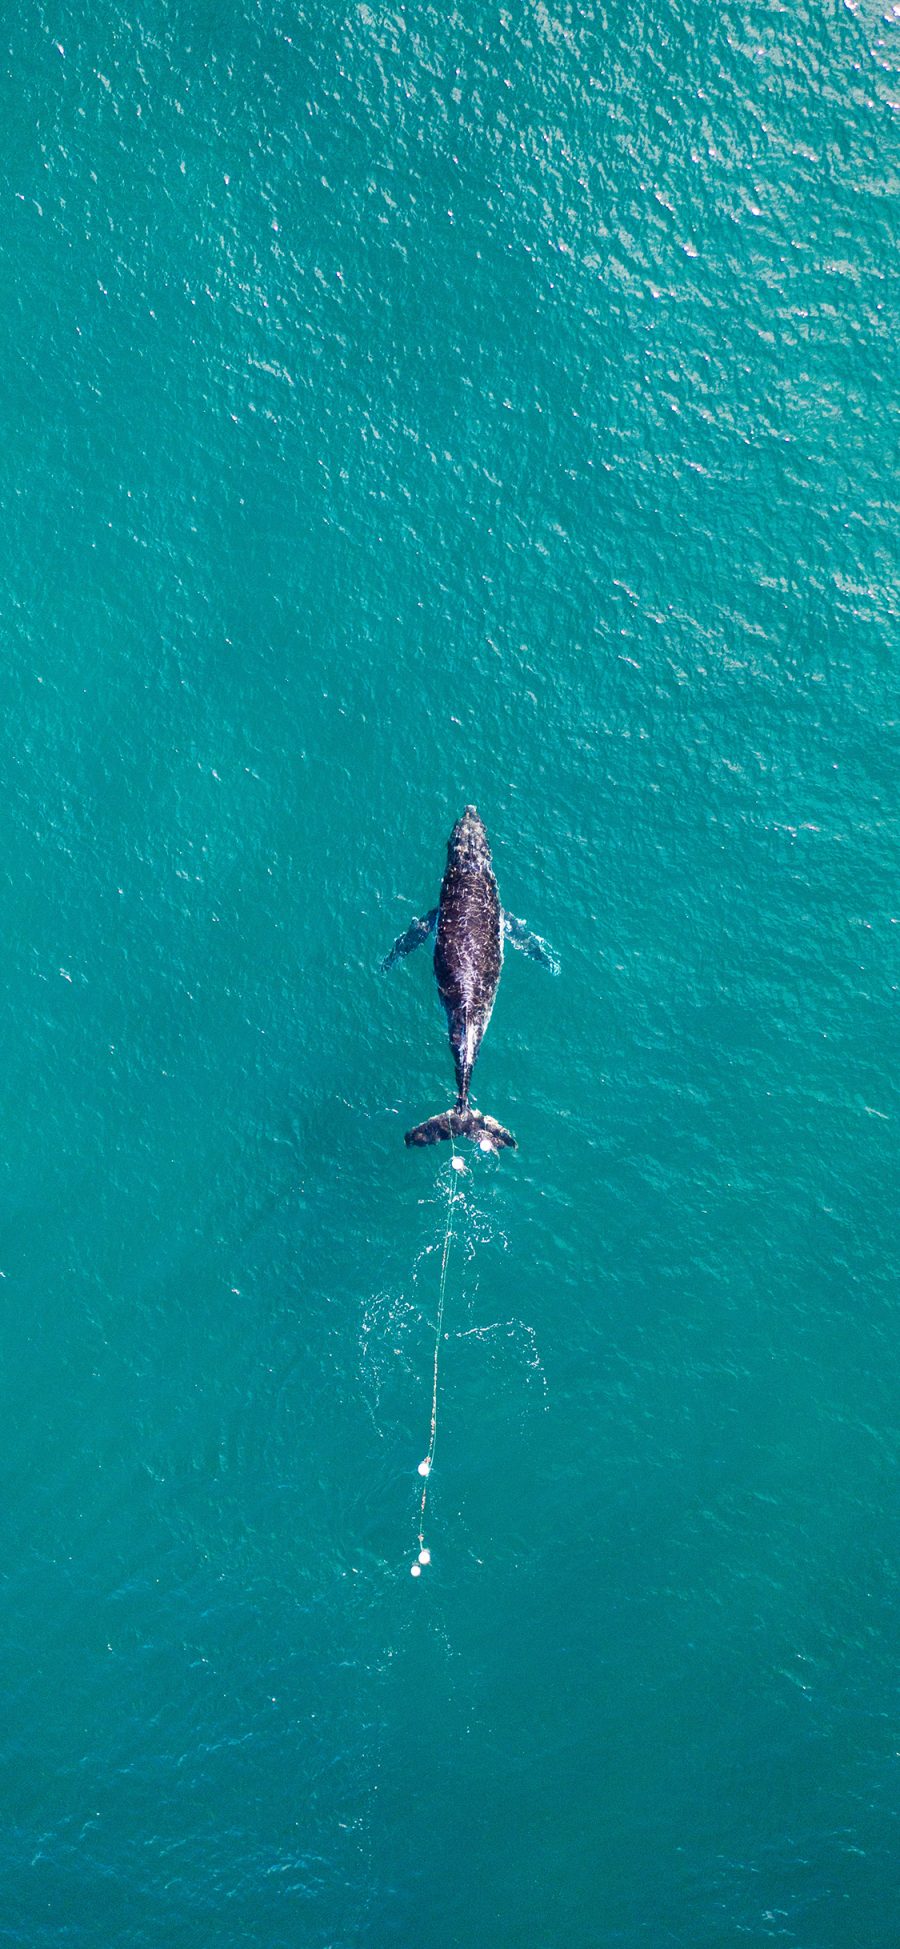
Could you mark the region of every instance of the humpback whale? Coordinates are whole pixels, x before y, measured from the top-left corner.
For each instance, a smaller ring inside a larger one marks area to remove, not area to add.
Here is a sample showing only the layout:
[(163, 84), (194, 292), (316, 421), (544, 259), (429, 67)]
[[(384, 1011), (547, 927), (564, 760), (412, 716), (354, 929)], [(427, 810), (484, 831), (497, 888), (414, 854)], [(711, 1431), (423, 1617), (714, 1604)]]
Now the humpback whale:
[(405, 1134), (406, 1145), (421, 1146), (458, 1136), (469, 1138), (487, 1152), (517, 1145), (514, 1136), (494, 1119), (474, 1109), (469, 1100), (471, 1076), (494, 1005), (506, 941), (558, 973), (559, 964), (549, 945), (501, 907), (486, 830), (475, 806), (469, 805), (453, 828), (448, 842), (446, 867), (437, 906), (413, 922), (396, 941), (381, 965), (385, 971), (435, 933), (434, 968), (440, 997), (446, 1012), (457, 1085), (456, 1106), (417, 1125)]

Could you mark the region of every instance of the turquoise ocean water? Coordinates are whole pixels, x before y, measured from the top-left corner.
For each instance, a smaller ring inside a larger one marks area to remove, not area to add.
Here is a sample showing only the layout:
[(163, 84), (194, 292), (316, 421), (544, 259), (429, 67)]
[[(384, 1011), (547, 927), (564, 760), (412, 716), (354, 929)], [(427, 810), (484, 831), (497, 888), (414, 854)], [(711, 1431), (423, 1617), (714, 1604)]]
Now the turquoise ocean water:
[[(896, 1949), (898, 1922), (898, 946), (898, 10), (879, 1), (428, 6), (27, 2), (5, 17), (2, 70), (3, 1000), (1, 1941), (42, 1949), (482, 1949)], [(447, 1155), (404, 1151), (402, 1130), (447, 1103), (452, 1069), (426, 951), (382, 978), (377, 964), (396, 933), (436, 898), (448, 828), (470, 798), (488, 822), (503, 899), (559, 949), (560, 979), (510, 955), (477, 1074), (479, 1104), (517, 1131), (517, 1154), (469, 1161), (449, 1270), (427, 1572), (410, 1579), (427, 1420)]]

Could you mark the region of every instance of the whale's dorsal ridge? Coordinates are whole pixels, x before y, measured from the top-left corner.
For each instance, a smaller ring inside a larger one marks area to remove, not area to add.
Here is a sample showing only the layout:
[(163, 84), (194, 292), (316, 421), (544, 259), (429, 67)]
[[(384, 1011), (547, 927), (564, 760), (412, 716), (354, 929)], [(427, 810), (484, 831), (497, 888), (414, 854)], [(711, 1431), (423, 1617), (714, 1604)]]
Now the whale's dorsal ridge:
[(406, 1134), (407, 1144), (420, 1146), (463, 1135), (489, 1151), (516, 1146), (512, 1134), (494, 1120), (474, 1110), (469, 1102), (470, 1082), (480, 1045), (489, 1023), (500, 978), (505, 940), (557, 973), (560, 965), (549, 945), (501, 907), (486, 830), (475, 806), (469, 803), (450, 834), (438, 906), (413, 923), (398, 938), (382, 965), (386, 970), (435, 932), (434, 967), (439, 993), (446, 1012), (457, 1085), (456, 1108), (429, 1119)]

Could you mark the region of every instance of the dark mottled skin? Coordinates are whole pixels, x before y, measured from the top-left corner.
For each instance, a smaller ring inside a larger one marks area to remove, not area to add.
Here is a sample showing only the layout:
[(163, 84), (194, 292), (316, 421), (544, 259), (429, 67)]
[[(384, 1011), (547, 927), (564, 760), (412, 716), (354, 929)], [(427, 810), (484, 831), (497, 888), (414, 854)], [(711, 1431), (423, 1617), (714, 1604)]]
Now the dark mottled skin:
[(501, 970), (503, 941), (502, 914), (485, 828), (474, 807), (469, 807), (454, 827), (448, 843), (448, 859), (440, 893), (434, 965), (440, 995), (445, 1008), (459, 1094), (458, 1107), (466, 1104), (472, 1070), (492, 1011)]
[(434, 967), (440, 995), (446, 1011), (458, 1091), (456, 1107), (425, 1120), (404, 1135), (407, 1146), (426, 1146), (459, 1136), (469, 1138), (485, 1151), (517, 1147), (514, 1135), (494, 1119), (473, 1108), (468, 1101), (470, 1081), (480, 1044), (490, 1019), (500, 975), (505, 939), (558, 974), (559, 964), (548, 944), (527, 928), (526, 923), (501, 908), (486, 833), (475, 807), (469, 805), (451, 833), (439, 905), (413, 920), (395, 942), (381, 965), (385, 971), (425, 942), (436, 928)]

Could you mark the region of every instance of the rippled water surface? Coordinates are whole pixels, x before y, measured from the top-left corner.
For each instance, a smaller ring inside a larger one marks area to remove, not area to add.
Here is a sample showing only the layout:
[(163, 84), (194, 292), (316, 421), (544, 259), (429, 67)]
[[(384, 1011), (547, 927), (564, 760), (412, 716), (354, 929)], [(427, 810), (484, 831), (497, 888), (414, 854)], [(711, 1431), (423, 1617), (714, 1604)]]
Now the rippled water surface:
[[(5, 1566), (0, 1934), (12, 1944), (132, 1949), (731, 1949), (895, 1949), (897, 1938), (898, 1348), (897, 307), (900, 60), (897, 7), (765, 0), (399, 8), (41, 2), (10, 11), (2, 39), (3, 690), (5, 694), (2, 1343)], [(477, 1075), (479, 1104), (517, 1131), (517, 1153), (468, 1161), (449, 1266), (427, 1570), (411, 1580), (449, 1168), (445, 1154), (404, 1150), (402, 1130), (447, 1103), (451, 1069), (427, 951), (380, 976), (392, 937), (436, 899), (448, 827), (471, 798), (488, 823), (503, 900), (559, 949), (560, 979), (511, 954)]]

